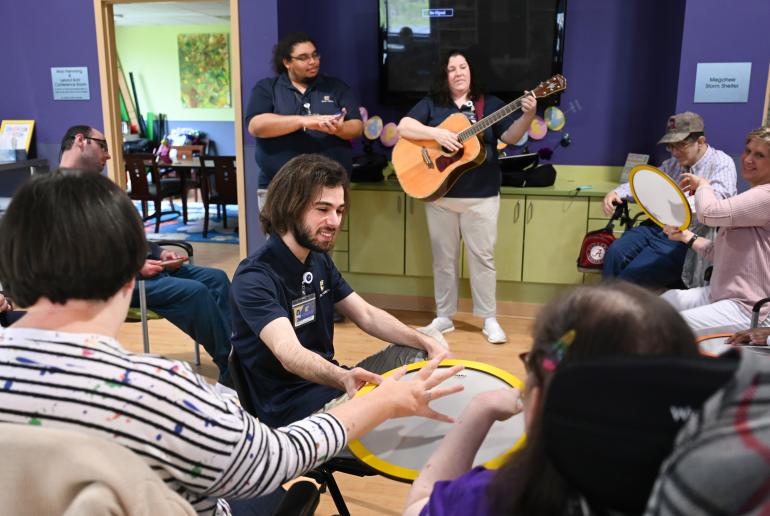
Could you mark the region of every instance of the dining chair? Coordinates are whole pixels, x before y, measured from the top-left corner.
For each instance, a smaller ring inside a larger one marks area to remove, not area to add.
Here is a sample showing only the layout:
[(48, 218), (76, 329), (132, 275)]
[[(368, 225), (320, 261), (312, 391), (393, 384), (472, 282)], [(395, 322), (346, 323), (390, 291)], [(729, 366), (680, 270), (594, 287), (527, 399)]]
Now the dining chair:
[(204, 208), (204, 220), (203, 237), (207, 237), (209, 221), (209, 206), (213, 204), (222, 208), (223, 227), (227, 229), (227, 216), (226, 205), (238, 205), (236, 162), (235, 156), (216, 156), (203, 158), (203, 179), (201, 183), (201, 189)]
[[(183, 194), (182, 181), (177, 178), (169, 178), (161, 179), (159, 170), (155, 158), (151, 153), (124, 154), (125, 166), (129, 184), (128, 194), (130, 198), (141, 202), (143, 220), (156, 219), (155, 232), (158, 234), (162, 215), (170, 213), (180, 213), (172, 207), (172, 211), (162, 212), (162, 200), (166, 198), (181, 197), (183, 210), (183, 218), (187, 220), (187, 199)], [(148, 214), (148, 204), (151, 200), (154, 204), (155, 210), (153, 214)]]

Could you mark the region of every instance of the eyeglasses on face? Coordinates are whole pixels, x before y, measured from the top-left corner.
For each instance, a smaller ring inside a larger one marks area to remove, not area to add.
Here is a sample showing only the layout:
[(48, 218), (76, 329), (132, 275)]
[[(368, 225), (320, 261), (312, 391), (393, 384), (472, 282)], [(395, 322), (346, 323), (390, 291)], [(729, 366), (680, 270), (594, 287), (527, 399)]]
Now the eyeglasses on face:
[(84, 136), (84, 139), (89, 140), (95, 141), (101, 148), (103, 150), (108, 153), (108, 147), (107, 140), (86, 136)]
[(696, 142), (689, 140), (684, 140), (684, 141), (672, 144), (666, 144), (666, 148), (668, 152), (676, 152), (674, 151), (680, 152), (685, 150), (691, 146)]
[(311, 53), (313, 54), (301, 54), (297, 56), (290, 56), (290, 59), (298, 61), (304, 63), (308, 62), (312, 60), (315, 61), (319, 61), (321, 57), (320, 53), (316, 52)]

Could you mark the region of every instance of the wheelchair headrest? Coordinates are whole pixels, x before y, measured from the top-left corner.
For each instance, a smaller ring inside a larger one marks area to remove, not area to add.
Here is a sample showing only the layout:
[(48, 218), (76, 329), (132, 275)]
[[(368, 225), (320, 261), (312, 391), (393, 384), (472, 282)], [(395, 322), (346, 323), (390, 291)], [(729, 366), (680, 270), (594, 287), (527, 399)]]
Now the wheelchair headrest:
[(566, 364), (558, 369), (548, 389), (543, 412), (543, 428), (547, 453), (557, 468), (567, 480), (593, 507), (607, 510), (641, 513), (644, 509), (662, 462), (672, 450), (676, 434), (691, 414), (697, 413), (704, 402), (731, 379), (738, 366), (739, 354), (731, 353), (718, 358), (700, 357), (687, 358), (656, 356), (624, 355)]

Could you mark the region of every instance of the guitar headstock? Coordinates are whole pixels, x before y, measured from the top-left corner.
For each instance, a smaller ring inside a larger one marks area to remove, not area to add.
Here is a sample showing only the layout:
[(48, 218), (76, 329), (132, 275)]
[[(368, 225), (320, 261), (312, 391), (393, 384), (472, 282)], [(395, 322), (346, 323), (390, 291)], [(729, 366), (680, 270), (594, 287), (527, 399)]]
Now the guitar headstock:
[(558, 74), (545, 81), (540, 83), (531, 93), (535, 95), (538, 98), (543, 98), (566, 89), (567, 85), (566, 78), (560, 74)]

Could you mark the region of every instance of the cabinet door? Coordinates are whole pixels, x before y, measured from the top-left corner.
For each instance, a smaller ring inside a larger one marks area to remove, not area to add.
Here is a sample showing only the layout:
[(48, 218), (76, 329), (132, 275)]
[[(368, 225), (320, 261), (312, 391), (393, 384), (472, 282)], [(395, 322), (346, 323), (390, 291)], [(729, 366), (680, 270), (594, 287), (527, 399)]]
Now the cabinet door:
[(404, 194), (400, 192), (350, 190), (350, 209), (348, 225), (349, 245), (349, 271), (361, 273), (404, 275)]
[(428, 277), (432, 276), (432, 254), (431, 245), (425, 210), (424, 202), (407, 196), (406, 201), (405, 256), (405, 275), (410, 276), (419, 276)]
[(522, 278), (524, 282), (541, 283), (570, 284), (582, 283), (584, 275), (577, 270), (576, 262), (587, 226), (588, 202), (587, 198), (563, 197), (544, 197), (526, 196), (524, 258)]
[[(495, 250), (495, 260), (496, 276), (498, 281), (522, 281), (522, 262), (524, 235), (525, 196), (505, 196), (500, 198), (500, 208), (498, 216), (497, 233), (497, 240)], [(462, 255), (462, 278), (469, 278), (470, 274), (468, 268), (466, 251), (463, 244)]]

